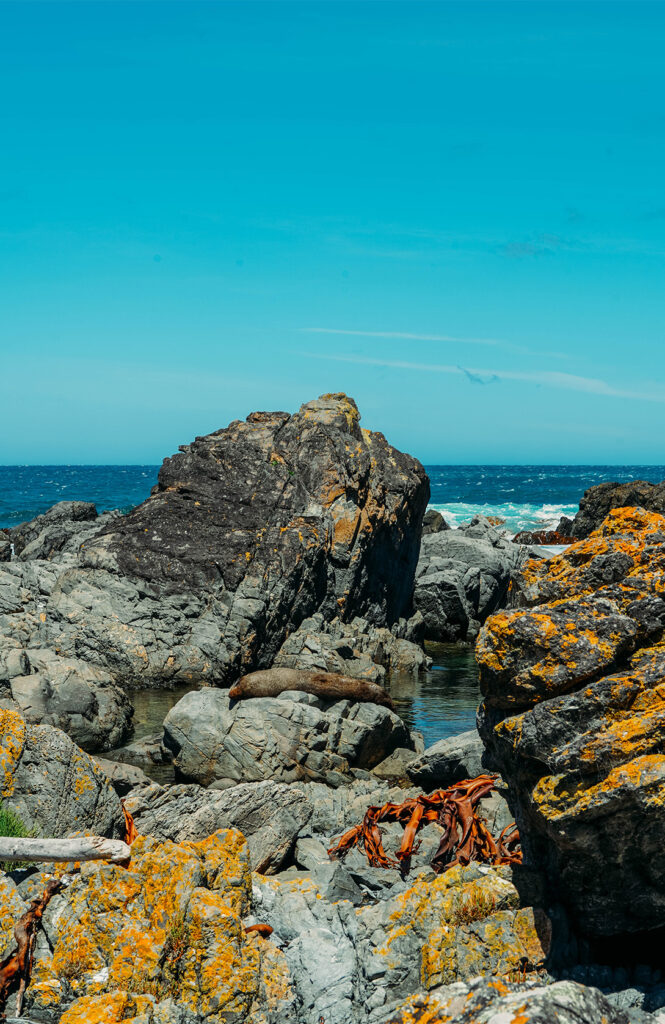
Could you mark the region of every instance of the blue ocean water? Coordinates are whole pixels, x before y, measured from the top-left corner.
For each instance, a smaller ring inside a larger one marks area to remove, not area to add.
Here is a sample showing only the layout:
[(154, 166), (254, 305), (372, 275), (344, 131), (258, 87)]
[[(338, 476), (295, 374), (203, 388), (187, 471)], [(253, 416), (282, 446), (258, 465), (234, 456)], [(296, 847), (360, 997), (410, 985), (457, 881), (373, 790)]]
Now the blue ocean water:
[[(640, 479), (656, 482), (665, 479), (665, 466), (430, 466), (426, 467), (431, 481), (431, 506), (440, 510), (451, 526), (457, 526), (478, 512), (501, 517), (510, 531), (556, 525), (561, 515), (574, 515), (581, 496), (588, 487), (601, 482)], [(83, 500), (95, 502), (99, 510), (118, 508), (126, 510), (145, 500), (156, 481), (159, 466), (0, 466), (0, 527), (8, 527), (33, 518), (60, 500)]]

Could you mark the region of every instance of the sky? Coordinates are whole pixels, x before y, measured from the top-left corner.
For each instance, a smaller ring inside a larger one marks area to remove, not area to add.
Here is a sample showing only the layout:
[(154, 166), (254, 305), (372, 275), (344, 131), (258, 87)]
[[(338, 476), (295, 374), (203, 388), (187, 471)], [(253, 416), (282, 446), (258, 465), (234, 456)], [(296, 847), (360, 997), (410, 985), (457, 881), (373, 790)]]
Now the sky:
[(665, 6), (662, 2), (342, 2), (44, 2), (4, 2), (0, 11), (0, 464), (157, 463), (184, 443), (257, 409), (295, 409), (323, 392), (344, 391), (356, 398), (364, 423), (426, 463), (665, 463)]

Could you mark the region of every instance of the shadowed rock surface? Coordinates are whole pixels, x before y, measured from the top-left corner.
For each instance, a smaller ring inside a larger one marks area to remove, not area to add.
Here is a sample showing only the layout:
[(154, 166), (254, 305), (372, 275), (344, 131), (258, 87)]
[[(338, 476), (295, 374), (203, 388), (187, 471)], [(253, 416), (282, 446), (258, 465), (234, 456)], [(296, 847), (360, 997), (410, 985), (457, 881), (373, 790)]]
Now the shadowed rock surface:
[(516, 581), (517, 598), (524, 607), (496, 614), (486, 624), (476, 646), (483, 697), (478, 726), (494, 763), (508, 784), (528, 861), (546, 867), (553, 895), (564, 901), (579, 930), (591, 936), (623, 934), (661, 927), (665, 921), (665, 650), (661, 635), (665, 626), (665, 516), (625, 507), (610, 513), (599, 530), (548, 563), (531, 561)]

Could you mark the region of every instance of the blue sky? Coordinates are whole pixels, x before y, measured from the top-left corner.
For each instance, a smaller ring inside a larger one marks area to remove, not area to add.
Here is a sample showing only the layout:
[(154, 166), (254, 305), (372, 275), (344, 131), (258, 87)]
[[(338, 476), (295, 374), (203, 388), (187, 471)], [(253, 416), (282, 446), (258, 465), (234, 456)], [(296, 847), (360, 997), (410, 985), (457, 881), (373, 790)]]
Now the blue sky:
[(452, 3), (400, 2), (16, 3), (0, 3), (0, 349), (0, 463), (156, 463), (183, 443), (258, 408), (291, 409), (325, 391), (345, 390), (357, 399), (365, 424), (429, 463), (663, 463), (665, 457), (665, 3)]

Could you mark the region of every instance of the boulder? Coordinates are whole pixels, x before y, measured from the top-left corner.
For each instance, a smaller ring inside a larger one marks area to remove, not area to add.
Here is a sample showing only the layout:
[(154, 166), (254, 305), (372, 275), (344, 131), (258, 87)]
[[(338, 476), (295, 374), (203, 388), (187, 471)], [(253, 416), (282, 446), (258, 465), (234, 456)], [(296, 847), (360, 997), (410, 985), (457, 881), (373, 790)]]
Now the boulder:
[(49, 559), (62, 551), (76, 551), (83, 538), (93, 535), (102, 526), (99, 522), (96, 508), (93, 503), (78, 501), (62, 501), (54, 505), (44, 514), (10, 529), (9, 538), (14, 548), (14, 557), (24, 560), (35, 559)]
[(65, 655), (80, 657), (111, 672), (122, 684), (161, 685), (166, 681), (228, 683), (254, 668), (269, 668), (286, 639), (308, 617), (320, 611), (326, 620), (362, 617), (375, 626), (389, 626), (410, 613), (413, 579), (419, 549), (422, 518), (429, 495), (428, 479), (420, 463), (390, 446), (382, 434), (360, 429), (358, 409), (352, 399), (338, 393), (308, 402), (296, 414), (259, 412), (182, 447), (181, 452), (163, 461), (155, 492), (129, 515), (116, 517), (80, 546), (75, 564), (63, 568), (43, 610), (46, 641)]
[(133, 765), (109, 760), (96, 756), (95, 761), (112, 784), (115, 791), (121, 798), (139, 787), (152, 785), (152, 780), (140, 768)]
[(427, 535), (423, 537), (416, 573), (413, 606), (424, 618), (426, 640), (450, 641), (474, 638), (487, 616), (506, 604), (510, 581), (528, 557), (527, 549), (514, 544), (508, 540), (484, 518), (477, 516), (466, 527)]
[(108, 672), (87, 664), (75, 658), (64, 658), (46, 649), (28, 649), (21, 652), (23, 660), (21, 674), (13, 674), (4, 688), (0, 680), (0, 704), (18, 710), (29, 723), (50, 725), (60, 728), (85, 750), (93, 752), (109, 750), (119, 745), (130, 735), (132, 728), (132, 705), (126, 693), (114, 683)]
[(422, 535), (440, 532), (451, 529), (446, 522), (441, 513), (434, 509), (428, 508), (423, 519)]
[(271, 779), (284, 782), (305, 781), (323, 781), (338, 786), (353, 768), (372, 768), (399, 746), (414, 746), (407, 727), (395, 713), (376, 704), (342, 701), (327, 704), (312, 695), (292, 691), (275, 698), (255, 698), (230, 703), (227, 692), (206, 688), (186, 694), (168, 714), (164, 723), (164, 743), (173, 753), (176, 770), (181, 779), (207, 785), (216, 780), (241, 782)]
[(482, 762), (484, 745), (476, 729), (439, 740), (406, 765), (406, 773), (413, 783), (427, 792), (437, 788), (446, 788), (456, 782), (480, 775), (485, 769)]
[(0, 709), (0, 798), (17, 813), (26, 826), (43, 836), (61, 838), (79, 830), (111, 838), (125, 838), (125, 822), (121, 803), (107, 777), (91, 757), (83, 752), (62, 731), (47, 725), (31, 726), (15, 711)]
[(476, 646), (483, 700), (479, 714), (479, 729), (492, 765), (505, 779), (529, 864), (545, 868), (552, 897), (564, 903), (576, 929), (591, 938), (647, 931), (665, 925), (665, 759), (664, 750), (665, 604), (665, 516), (626, 507), (610, 513), (599, 530), (548, 562), (528, 562), (516, 584), (522, 607), (498, 613), (487, 621)]
[(579, 510), (572, 521), (562, 519), (557, 529), (577, 539), (583, 539), (599, 528), (609, 513), (614, 509), (629, 507), (638, 507), (661, 514), (665, 513), (665, 481), (655, 484), (640, 480), (635, 480), (626, 483), (608, 482), (593, 486), (585, 491), (580, 503)]
[(320, 612), (304, 621), (285, 641), (275, 659), (274, 667), (285, 667), (332, 672), (380, 683), (391, 673), (415, 675), (431, 666), (431, 660), (418, 644), (398, 637), (388, 628), (374, 626), (365, 619), (355, 618), (348, 624), (337, 618), (328, 623)]

